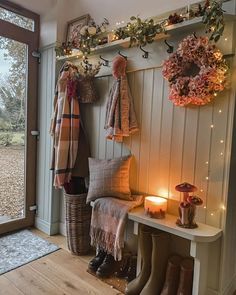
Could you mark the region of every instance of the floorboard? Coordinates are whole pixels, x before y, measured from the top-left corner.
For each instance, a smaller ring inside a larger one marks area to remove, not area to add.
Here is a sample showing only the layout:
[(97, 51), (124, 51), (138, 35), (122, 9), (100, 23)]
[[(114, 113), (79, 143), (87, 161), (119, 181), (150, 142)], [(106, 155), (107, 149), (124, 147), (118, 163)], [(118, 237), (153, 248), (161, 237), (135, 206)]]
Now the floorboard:
[(33, 228), (32, 232), (60, 246), (61, 249), (57, 251), (7, 273), (1, 276), (0, 277), (0, 295), (80, 295), (84, 295), (88, 294), (93, 295), (117, 295), (121, 293), (105, 283), (93, 276), (87, 272), (87, 265), (92, 256), (77, 256), (71, 255), (67, 249), (65, 237), (59, 235), (51, 237)]

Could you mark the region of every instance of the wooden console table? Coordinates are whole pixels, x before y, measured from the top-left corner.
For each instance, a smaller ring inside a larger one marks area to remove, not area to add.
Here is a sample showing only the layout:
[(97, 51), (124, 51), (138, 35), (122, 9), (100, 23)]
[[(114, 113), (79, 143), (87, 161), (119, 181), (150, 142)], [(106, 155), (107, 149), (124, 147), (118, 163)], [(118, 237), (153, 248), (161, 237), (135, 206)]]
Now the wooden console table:
[[(129, 220), (134, 221), (134, 234), (138, 235), (139, 224), (143, 224), (152, 227), (189, 240), (191, 244), (190, 247), (190, 254), (194, 259), (194, 266), (193, 289), (192, 295), (205, 295), (207, 287), (208, 261), (208, 244), (215, 241), (221, 237), (222, 233), (222, 229), (217, 228), (204, 224), (198, 223), (198, 228), (194, 229), (186, 229), (178, 227), (175, 223), (177, 218), (176, 216), (170, 215), (167, 214), (165, 219), (154, 219), (146, 216), (144, 212), (144, 208), (141, 207), (131, 211), (128, 216)], [(138, 251), (138, 255), (137, 272), (139, 272), (141, 267), (141, 262), (140, 251)]]

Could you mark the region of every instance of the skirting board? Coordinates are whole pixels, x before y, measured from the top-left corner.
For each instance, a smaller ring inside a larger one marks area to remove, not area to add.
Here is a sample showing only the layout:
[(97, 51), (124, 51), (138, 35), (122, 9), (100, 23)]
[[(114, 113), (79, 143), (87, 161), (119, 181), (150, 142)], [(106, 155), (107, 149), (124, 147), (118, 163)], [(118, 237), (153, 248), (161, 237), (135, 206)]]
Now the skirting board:
[(35, 222), (35, 227), (45, 233), (49, 235), (54, 235), (59, 233), (59, 224), (58, 222), (52, 223), (46, 222), (48, 221), (43, 220), (38, 217), (36, 217)]

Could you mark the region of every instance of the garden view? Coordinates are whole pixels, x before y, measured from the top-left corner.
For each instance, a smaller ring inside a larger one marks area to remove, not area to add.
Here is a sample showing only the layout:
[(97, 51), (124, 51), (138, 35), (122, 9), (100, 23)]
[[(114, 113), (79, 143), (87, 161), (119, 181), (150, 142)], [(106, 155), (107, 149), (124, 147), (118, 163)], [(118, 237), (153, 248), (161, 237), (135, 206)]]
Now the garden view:
[(25, 120), (26, 83), (27, 55), (27, 47), (26, 45), (10, 39), (0, 37), (0, 124), (0, 207), (0, 223), (13, 219), (23, 217), (24, 211), (24, 164)]

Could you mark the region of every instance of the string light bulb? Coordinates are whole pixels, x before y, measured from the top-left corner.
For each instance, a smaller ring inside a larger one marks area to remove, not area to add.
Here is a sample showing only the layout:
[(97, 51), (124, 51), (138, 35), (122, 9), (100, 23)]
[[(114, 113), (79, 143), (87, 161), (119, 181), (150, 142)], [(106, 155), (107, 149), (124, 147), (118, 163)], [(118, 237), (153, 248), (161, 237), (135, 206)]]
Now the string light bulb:
[(214, 128), (214, 125), (212, 124), (209, 126), (212, 128)]
[(217, 112), (222, 113), (222, 110), (221, 109)]

